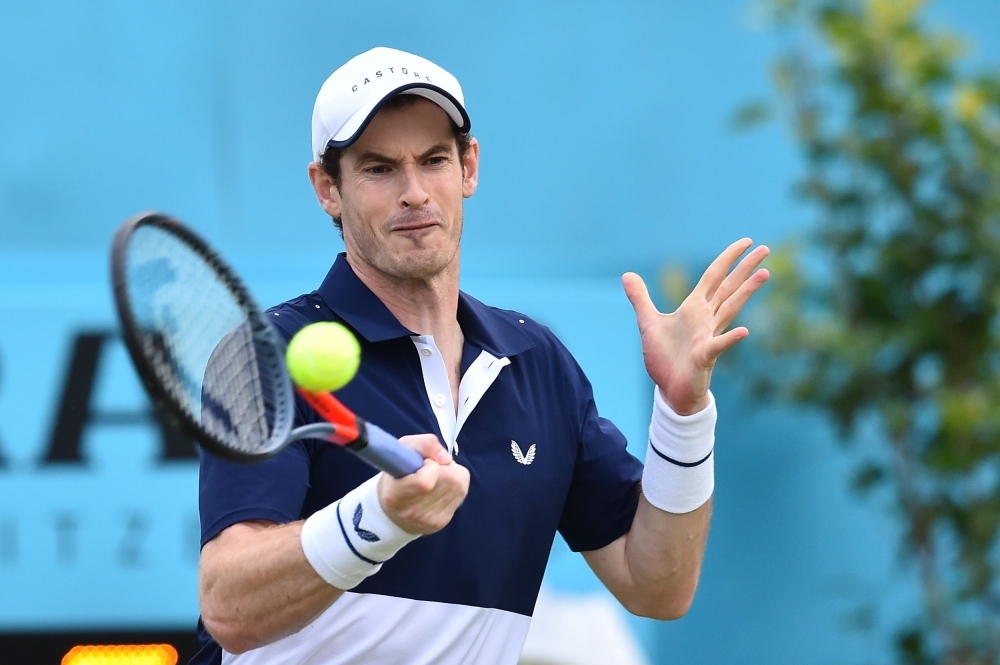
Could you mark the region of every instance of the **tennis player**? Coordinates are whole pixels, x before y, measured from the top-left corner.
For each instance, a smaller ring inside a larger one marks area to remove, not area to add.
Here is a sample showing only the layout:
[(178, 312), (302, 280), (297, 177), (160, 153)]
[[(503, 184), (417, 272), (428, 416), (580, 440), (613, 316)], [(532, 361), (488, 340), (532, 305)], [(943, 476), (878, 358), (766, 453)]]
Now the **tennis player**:
[[(589, 381), (566, 349), (548, 329), (522, 314), (489, 307), (458, 289), (464, 199), (475, 194), (479, 175), (479, 143), (472, 137), (461, 86), (451, 74), (420, 56), (378, 47), (356, 57), (334, 72), (321, 88), (314, 107), (309, 175), (319, 203), (341, 231), (346, 246), (317, 290), (269, 310), (268, 316), (286, 338), (313, 321), (340, 321), (355, 332), (363, 348), (360, 374), (337, 395), (350, 409), (394, 434), (426, 458), (422, 470), (396, 480), (327, 443), (301, 440), (259, 465), (237, 465), (203, 453), (201, 467), (200, 652), (192, 663), (285, 664), (426, 663), (515, 664), (519, 657), (554, 536), (558, 530), (629, 612), (672, 620), (688, 611), (698, 581), (711, 511), (716, 411), (709, 385), (715, 359), (749, 333), (745, 328), (726, 329), (768, 274), (758, 266), (769, 250), (760, 245), (738, 262), (752, 241), (736, 241), (713, 262), (688, 298), (671, 315), (658, 313), (638, 275), (623, 276), (624, 289), (636, 312), (646, 369), (656, 385), (645, 466), (629, 454), (620, 431), (598, 414)], [(296, 425), (320, 421), (317, 415), (300, 402)]]

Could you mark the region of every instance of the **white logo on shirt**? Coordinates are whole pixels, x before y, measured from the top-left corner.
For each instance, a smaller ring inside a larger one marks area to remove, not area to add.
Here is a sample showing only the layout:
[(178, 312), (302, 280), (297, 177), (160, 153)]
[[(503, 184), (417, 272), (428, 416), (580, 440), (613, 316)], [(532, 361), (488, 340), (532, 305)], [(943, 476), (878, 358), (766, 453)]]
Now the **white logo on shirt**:
[(528, 449), (526, 454), (523, 454), (517, 443), (513, 440), (511, 440), (511, 451), (516, 461), (523, 465), (530, 465), (534, 460), (536, 452), (536, 445), (532, 444)]

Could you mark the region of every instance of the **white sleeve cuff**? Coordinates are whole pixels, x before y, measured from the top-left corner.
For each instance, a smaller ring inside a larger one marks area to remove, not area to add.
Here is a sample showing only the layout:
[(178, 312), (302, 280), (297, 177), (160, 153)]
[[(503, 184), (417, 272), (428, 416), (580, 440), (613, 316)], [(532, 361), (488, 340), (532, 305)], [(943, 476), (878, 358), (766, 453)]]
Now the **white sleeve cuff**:
[(659, 388), (655, 388), (653, 413), (649, 433), (649, 441), (642, 483), (643, 494), (652, 505), (664, 511), (679, 514), (690, 512), (700, 507), (710, 498), (714, 490), (714, 432), (717, 416), (714, 396), (709, 392), (709, 405), (697, 413), (684, 416), (676, 414), (661, 396)]
[(379, 473), (337, 501), (307, 518), (302, 528), (301, 541), (304, 553), (311, 566), (326, 582), (340, 589), (349, 590), (380, 569), (382, 564), (419, 536), (404, 531), (391, 520), (382, 509), (378, 496)]

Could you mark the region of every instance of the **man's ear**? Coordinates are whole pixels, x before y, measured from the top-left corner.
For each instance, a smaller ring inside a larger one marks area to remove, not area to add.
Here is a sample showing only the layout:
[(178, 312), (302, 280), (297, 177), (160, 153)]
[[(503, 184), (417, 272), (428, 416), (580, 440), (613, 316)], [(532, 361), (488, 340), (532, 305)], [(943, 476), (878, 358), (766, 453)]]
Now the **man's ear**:
[(318, 162), (311, 162), (308, 168), (308, 174), (318, 201), (322, 209), (333, 218), (339, 219), (342, 215), (342, 201), (339, 190), (330, 175), (326, 173)]
[(469, 198), (474, 194), (478, 186), (479, 146), (479, 141), (475, 138), (471, 138), (469, 146), (462, 160), (463, 174), (463, 198)]

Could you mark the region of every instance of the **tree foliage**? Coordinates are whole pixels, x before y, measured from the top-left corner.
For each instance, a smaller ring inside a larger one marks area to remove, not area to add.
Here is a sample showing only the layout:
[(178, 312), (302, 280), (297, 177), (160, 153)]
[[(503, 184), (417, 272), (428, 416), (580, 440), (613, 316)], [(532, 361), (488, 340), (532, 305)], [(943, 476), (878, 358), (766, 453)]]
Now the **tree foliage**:
[(885, 446), (859, 464), (852, 484), (859, 490), (888, 487), (903, 521), (904, 545), (921, 583), (923, 606), (913, 622), (899, 629), (897, 643), (902, 663), (1000, 663), (1000, 586), (998, 582), (1000, 506), (1000, 74), (970, 74), (962, 59), (964, 43), (949, 33), (928, 27), (921, 0), (767, 0), (767, 10), (784, 47), (773, 69), (776, 103), (747, 105), (737, 116), (746, 125), (775, 115), (789, 120), (807, 165), (796, 190), (818, 210), (816, 225), (804, 237), (781, 248), (768, 263), (774, 277), (765, 300), (767, 343), (780, 370), (765, 376), (760, 386), (772, 394), (828, 413), (848, 441), (862, 422), (876, 422)]

